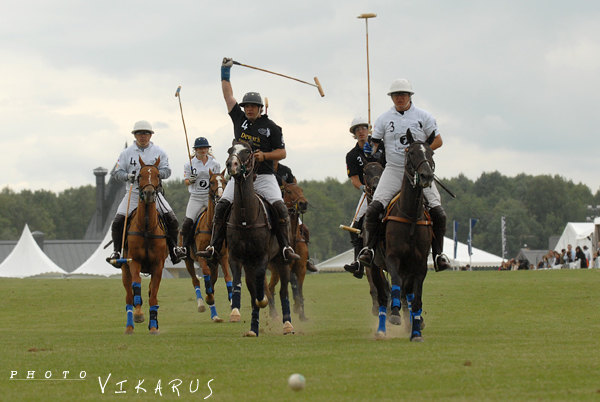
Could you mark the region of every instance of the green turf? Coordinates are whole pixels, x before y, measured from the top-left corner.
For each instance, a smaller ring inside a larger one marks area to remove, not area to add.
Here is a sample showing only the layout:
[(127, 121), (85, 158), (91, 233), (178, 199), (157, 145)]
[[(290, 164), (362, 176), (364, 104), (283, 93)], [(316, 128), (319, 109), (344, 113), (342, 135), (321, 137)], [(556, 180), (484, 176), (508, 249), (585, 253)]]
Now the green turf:
[[(248, 292), (242, 292), (242, 323), (210, 323), (208, 312), (196, 313), (195, 297), (190, 279), (163, 280), (159, 296), (160, 336), (149, 336), (146, 323), (136, 325), (134, 336), (125, 336), (124, 290), (119, 279), (0, 279), (2, 300), (0, 320), (0, 400), (104, 400), (108, 399), (173, 400), (202, 399), (210, 393), (207, 383), (211, 378), (212, 400), (292, 400), (600, 400), (600, 270), (561, 270), (555, 271), (481, 272), (455, 272), (429, 273), (424, 292), (425, 343), (410, 343), (403, 328), (389, 328), (387, 341), (374, 341), (377, 318), (371, 315), (366, 279), (359, 281), (348, 274), (324, 274), (307, 276), (305, 289), (307, 322), (300, 322), (294, 314), (295, 335), (281, 336), (281, 322), (267, 319), (267, 310), (262, 310), (260, 338), (244, 338), (240, 335), (249, 329)], [(306, 376), (306, 389), (297, 393), (287, 388), (287, 377), (296, 371)], [(227, 318), (228, 310), (223, 280), (217, 283), (217, 306), (222, 317)], [(27, 379), (27, 371), (35, 371), (35, 380), (10, 380), (12, 370), (19, 372), (14, 378)], [(180, 378), (179, 397), (172, 390), (169, 382)], [(147, 392), (136, 393), (135, 387), (141, 379)], [(197, 393), (190, 393), (190, 382), (200, 384)], [(159, 379), (162, 386), (162, 397), (154, 392)], [(148, 280), (144, 277), (142, 294), (146, 297)], [(85, 380), (77, 380), (81, 371), (87, 372)], [(59, 380), (67, 369), (69, 381)], [(98, 379), (107, 385), (103, 395)], [(42, 379), (49, 370), (53, 380)]]

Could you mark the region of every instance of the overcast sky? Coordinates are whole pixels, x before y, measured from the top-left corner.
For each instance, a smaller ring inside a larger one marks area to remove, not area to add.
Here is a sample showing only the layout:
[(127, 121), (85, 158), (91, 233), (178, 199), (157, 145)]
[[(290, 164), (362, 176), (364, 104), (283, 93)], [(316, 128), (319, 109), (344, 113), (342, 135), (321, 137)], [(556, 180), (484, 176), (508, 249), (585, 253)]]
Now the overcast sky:
[(186, 142), (175, 90), (182, 84), (181, 98), (190, 144), (198, 136), (208, 137), (216, 157), (223, 165), (233, 134), (220, 86), (220, 66), (223, 56), (312, 82), (317, 75), (326, 95), (321, 99), (316, 88), (298, 82), (234, 65), (230, 79), (238, 101), (246, 91), (258, 91), (269, 100), (268, 115), (283, 128), (288, 156), (284, 163), (291, 167), (298, 179), (346, 178), (345, 153), (355, 145), (347, 129), (355, 115), (367, 116), (366, 31), (362, 13), (377, 13), (369, 22), (372, 120), (393, 105), (386, 93), (394, 78), (409, 78), (415, 91), (413, 102), (435, 116), (445, 145), (435, 154), (438, 177), (449, 178), (462, 173), (474, 180), (483, 173), (496, 170), (511, 177), (519, 173), (559, 175), (599, 191), (597, 132), (600, 114), (600, 3), (589, 1), (398, 1), (227, 1), (34, 1), (24, 0), (0, 4), (0, 119), (2, 188), (60, 190), (96, 183), (92, 171), (96, 167), (112, 168), (125, 142), (131, 144), (134, 121), (148, 119), (157, 131), (152, 140), (168, 152), (174, 178), (181, 178), (186, 157)]

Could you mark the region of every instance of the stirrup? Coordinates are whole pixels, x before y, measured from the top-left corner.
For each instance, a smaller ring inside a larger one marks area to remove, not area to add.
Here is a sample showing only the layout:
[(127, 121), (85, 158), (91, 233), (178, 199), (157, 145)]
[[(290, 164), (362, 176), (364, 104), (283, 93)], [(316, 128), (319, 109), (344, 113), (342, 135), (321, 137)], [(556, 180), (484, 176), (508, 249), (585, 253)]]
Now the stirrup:
[(174, 247), (173, 248), (173, 254), (180, 258), (185, 258), (187, 255), (187, 251), (186, 247), (182, 247), (176, 246)]
[(368, 247), (364, 247), (359, 253), (358, 260), (362, 265), (367, 267), (371, 267), (374, 256), (374, 250)]
[(447, 269), (451, 267), (450, 263), (448, 259), (444, 254), (439, 254), (434, 260), (434, 268), (436, 272), (439, 272)]
[(205, 250), (201, 250), (196, 252), (195, 255), (203, 258), (208, 259), (213, 258), (213, 257), (215, 254), (215, 249), (212, 245), (208, 245)]
[(282, 252), (284, 260), (284, 261), (295, 260), (299, 260), (300, 258), (300, 256), (294, 252), (293, 248), (289, 246), (287, 246), (283, 248)]

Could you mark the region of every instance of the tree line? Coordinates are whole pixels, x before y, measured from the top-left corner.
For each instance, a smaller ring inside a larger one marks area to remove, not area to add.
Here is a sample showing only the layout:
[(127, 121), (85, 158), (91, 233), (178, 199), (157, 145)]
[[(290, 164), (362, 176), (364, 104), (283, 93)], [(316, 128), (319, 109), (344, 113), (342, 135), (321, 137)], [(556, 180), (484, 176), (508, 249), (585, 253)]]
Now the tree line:
[[(561, 234), (567, 222), (584, 222), (590, 214), (587, 205), (600, 205), (600, 190), (595, 194), (584, 184), (576, 184), (559, 176), (542, 175), (534, 176), (524, 174), (508, 177), (496, 172), (486, 172), (474, 181), (462, 175), (454, 178), (441, 180), (457, 195), (453, 200), (443, 189), (439, 188), (447, 215), (447, 237), (452, 237), (454, 220), (459, 222), (458, 241), (467, 242), (469, 218), (479, 219), (472, 232), (472, 246), (502, 256), (501, 227), (501, 216), (505, 217), (506, 224), (507, 258), (514, 257), (525, 243), (532, 249), (548, 249), (548, 237)], [(26, 222), (32, 231), (38, 230), (44, 232), (47, 239), (82, 239), (95, 209), (95, 187), (88, 185), (56, 193), (48, 190), (15, 192), (5, 187), (0, 193), (0, 240), (17, 240)], [(309, 203), (309, 208), (302, 218), (310, 230), (310, 256), (319, 262), (351, 248), (348, 233), (338, 228), (340, 224), (350, 225), (360, 194), (348, 180), (341, 182), (331, 177), (321, 181), (310, 180), (299, 182)], [(184, 216), (189, 194), (181, 179), (164, 181), (165, 195), (182, 223)]]

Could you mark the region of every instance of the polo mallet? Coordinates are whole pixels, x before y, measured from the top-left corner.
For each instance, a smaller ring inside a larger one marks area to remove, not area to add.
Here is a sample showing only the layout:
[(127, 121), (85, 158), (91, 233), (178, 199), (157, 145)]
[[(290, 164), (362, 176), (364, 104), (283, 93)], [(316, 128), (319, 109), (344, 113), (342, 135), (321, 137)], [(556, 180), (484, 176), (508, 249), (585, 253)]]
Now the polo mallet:
[[(361, 229), (355, 228), (351, 226), (344, 225), (340, 225), (339, 228), (344, 230), (358, 234), (362, 233), (361, 232)], [(353, 219), (351, 225), (356, 221), (356, 218), (364, 201), (366, 198), (366, 194), (363, 192), (362, 198), (360, 203), (357, 209)]]
[(192, 167), (192, 156), (189, 151), (190, 151), (189, 142), (186, 127), (183, 113), (182, 108), (181, 99), (180, 95), (181, 85), (179, 85), (174, 96), (178, 98), (180, 111), (183, 124), (184, 131), (186, 139), (186, 144), (187, 146), (186, 153), (188, 156), (190, 163), (190, 168), (191, 174), (193, 174)]
[(265, 114), (267, 114), (269, 104), (268, 102), (268, 98), (266, 97), (264, 98), (265, 108)]
[(279, 73), (271, 71), (257, 67), (252, 66), (235, 61), (233, 61), (233, 64), (238, 65), (257, 70), (276, 75), (286, 78), (294, 80), (317, 88), (321, 97), (325, 97), (323, 90), (319, 81), (315, 75), (314, 80), (315, 84), (310, 83), (299, 79)]
[(437, 176), (434, 175), (434, 178), (435, 182), (439, 184), (452, 198), (456, 198), (456, 195), (449, 189), (439, 180)]
[[(122, 239), (121, 252), (125, 253), (124, 252), (124, 245), (126, 236), (127, 226), (127, 222), (129, 214), (129, 210), (131, 195), (133, 187), (133, 183), (132, 183), (129, 190), (127, 204), (127, 208), (124, 223)], [(118, 259), (111, 259), (109, 262), (116, 267), (120, 268), (123, 264), (131, 262), (133, 260), (130, 258), (120, 258)], [(131, 172), (135, 175), (135, 171)]]
[(365, 20), (366, 34), (366, 44), (367, 66), (367, 75), (368, 97), (368, 116), (369, 130), (371, 127), (371, 119), (370, 96), (370, 80), (369, 57), (369, 52), (368, 29), (368, 19), (376, 17), (376, 14), (372, 13), (366, 13), (358, 16), (357, 18), (361, 18)]

